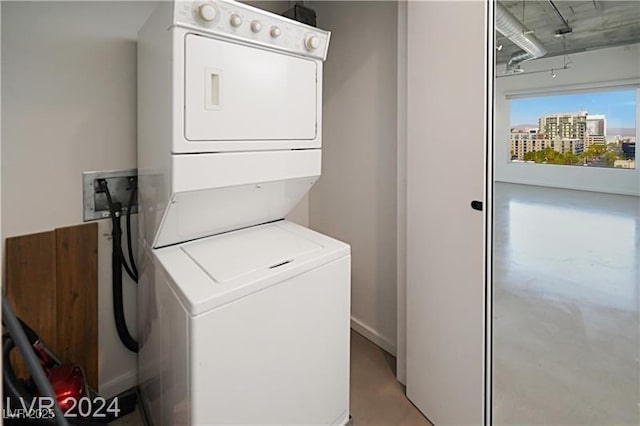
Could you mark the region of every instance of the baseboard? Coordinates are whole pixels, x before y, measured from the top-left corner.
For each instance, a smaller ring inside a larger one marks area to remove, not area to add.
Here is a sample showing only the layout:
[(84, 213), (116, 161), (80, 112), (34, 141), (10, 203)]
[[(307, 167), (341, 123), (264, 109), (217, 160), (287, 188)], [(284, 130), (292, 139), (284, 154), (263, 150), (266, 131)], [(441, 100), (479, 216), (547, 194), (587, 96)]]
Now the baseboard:
[(548, 188), (560, 189), (591, 192), (629, 196), (640, 196), (637, 192), (617, 189), (593, 187), (591, 186), (575, 185), (567, 184), (563, 181), (557, 184), (556, 183), (540, 182), (530, 179), (504, 178), (494, 178), (495, 182), (534, 186)]
[(98, 391), (100, 395), (105, 398), (109, 398), (119, 394), (133, 387), (137, 386), (137, 371), (133, 369), (107, 382), (100, 384)]
[(378, 346), (382, 349), (394, 356), (396, 356), (396, 345), (390, 341), (387, 337), (383, 336), (378, 332), (369, 326), (365, 324), (361, 321), (351, 316), (351, 328), (355, 331), (363, 336)]

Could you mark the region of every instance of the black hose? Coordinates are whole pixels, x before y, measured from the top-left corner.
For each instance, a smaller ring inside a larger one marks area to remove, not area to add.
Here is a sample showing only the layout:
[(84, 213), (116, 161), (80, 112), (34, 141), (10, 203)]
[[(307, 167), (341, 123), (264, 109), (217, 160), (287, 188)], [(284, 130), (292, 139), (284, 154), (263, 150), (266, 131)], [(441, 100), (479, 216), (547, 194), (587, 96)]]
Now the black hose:
[[(107, 199), (107, 203), (110, 211), (110, 216), (112, 220), (113, 228), (114, 232), (118, 227), (120, 234), (120, 242), (121, 240), (121, 234), (122, 232), (120, 224), (120, 216), (122, 209), (120, 202), (114, 203), (109, 190), (106, 181), (101, 182), (101, 186), (105, 193)], [(117, 253), (120, 259), (121, 266), (122, 266), (133, 281), (137, 283), (138, 280), (137, 273), (134, 274), (133, 270), (129, 266), (126, 261), (121, 247), (121, 242), (117, 246)]]
[(122, 267), (133, 277), (135, 276), (134, 281), (137, 281), (137, 276), (133, 275), (124, 262), (121, 244), (122, 232), (120, 217), (121, 207), (120, 203), (114, 203), (111, 197), (106, 181), (102, 181), (101, 186), (105, 193), (109, 207), (113, 227), (112, 236), (112, 287), (114, 318), (117, 332), (121, 341), (126, 348), (134, 353), (138, 353), (138, 343), (131, 335), (127, 326), (124, 311), (123, 296)]
[(135, 184), (135, 179), (131, 181), (133, 184), (130, 190), (130, 196), (128, 202), (126, 217), (127, 243), (128, 254), (132, 272), (136, 277), (135, 281), (137, 282), (137, 277), (139, 276), (137, 267), (135, 261), (132, 245), (131, 220), (131, 213), (137, 190), (137, 184)]
[(114, 217), (113, 241), (112, 260), (112, 276), (113, 283), (112, 287), (114, 315), (117, 333), (124, 346), (129, 350), (135, 353), (138, 353), (138, 343), (131, 335), (128, 329), (125, 318), (123, 302), (123, 292), (122, 273), (121, 252), (119, 249), (121, 241), (120, 216)]

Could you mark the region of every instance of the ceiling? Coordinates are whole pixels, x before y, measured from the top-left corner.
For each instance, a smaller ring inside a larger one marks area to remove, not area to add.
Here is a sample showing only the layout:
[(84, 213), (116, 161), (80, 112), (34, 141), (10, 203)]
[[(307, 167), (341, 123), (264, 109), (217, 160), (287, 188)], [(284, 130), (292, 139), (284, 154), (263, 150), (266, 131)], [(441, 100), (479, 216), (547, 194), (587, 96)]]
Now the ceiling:
[[(500, 3), (504, 6), (538, 38), (548, 51), (546, 57), (568, 54), (594, 49), (640, 42), (640, 1), (636, 0), (619, 1), (599, 0), (551, 0), (501, 0)], [(497, 63), (506, 63), (512, 54), (521, 49), (497, 32), (496, 39), (496, 46), (503, 45), (502, 50), (496, 52)], [(566, 20), (573, 31), (563, 37), (555, 37), (556, 32), (566, 26), (552, 6), (555, 5), (562, 17)]]

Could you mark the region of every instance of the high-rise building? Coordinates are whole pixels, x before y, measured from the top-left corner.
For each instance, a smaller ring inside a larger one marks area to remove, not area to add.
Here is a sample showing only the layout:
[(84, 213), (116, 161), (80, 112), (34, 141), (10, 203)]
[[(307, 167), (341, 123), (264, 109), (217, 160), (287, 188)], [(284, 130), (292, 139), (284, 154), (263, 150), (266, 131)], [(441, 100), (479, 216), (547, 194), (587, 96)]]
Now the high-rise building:
[(606, 115), (598, 115), (588, 114), (586, 122), (586, 133), (584, 141), (584, 146), (585, 150), (595, 144), (606, 144)]
[(551, 148), (562, 154), (570, 152), (579, 155), (593, 145), (606, 145), (606, 115), (589, 115), (587, 111), (579, 111), (579, 112), (551, 114), (540, 116), (538, 128), (511, 129), (510, 142), (510, 152), (512, 160), (522, 160), (528, 152), (544, 150), (546, 148)]
[(635, 153), (636, 143), (634, 142), (622, 142), (621, 147), (622, 151), (624, 155), (625, 159), (634, 160), (635, 158)]
[(570, 152), (579, 156), (585, 149), (585, 145), (583, 140), (575, 138), (562, 138), (558, 136), (552, 139), (528, 137), (524, 136), (522, 132), (512, 131), (510, 143), (510, 148), (511, 160), (524, 160), (524, 156), (529, 152), (541, 151), (548, 147), (561, 154)]
[(585, 140), (587, 124), (587, 117), (588, 113), (584, 111), (579, 112), (550, 114), (541, 116), (539, 120), (539, 130), (543, 138), (554, 139), (559, 136), (560, 138)]
[(512, 128), (510, 134), (510, 151), (512, 160), (518, 159), (522, 159), (525, 153), (532, 150), (536, 150), (535, 140), (538, 132), (538, 128), (530, 128), (518, 129)]
[(606, 115), (601, 115), (587, 114), (586, 126), (587, 134), (595, 136), (606, 136)]

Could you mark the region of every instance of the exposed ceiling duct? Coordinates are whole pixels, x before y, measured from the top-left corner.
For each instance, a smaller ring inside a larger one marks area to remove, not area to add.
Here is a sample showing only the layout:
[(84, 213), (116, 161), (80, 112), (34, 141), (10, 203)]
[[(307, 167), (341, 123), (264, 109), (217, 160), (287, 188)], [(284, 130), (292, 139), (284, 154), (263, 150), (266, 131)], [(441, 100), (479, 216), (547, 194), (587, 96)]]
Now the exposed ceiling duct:
[(543, 45), (527, 27), (526, 27), (516, 18), (500, 3), (496, 1), (496, 20), (495, 22), (497, 31), (523, 50), (523, 52), (517, 52), (512, 55), (507, 65), (507, 71), (514, 71), (518, 66), (522, 62), (544, 56), (548, 52)]
[(512, 54), (506, 66), (506, 72), (510, 73), (523, 72), (519, 65), (523, 62), (534, 58), (532, 54), (524, 51), (519, 51)]

